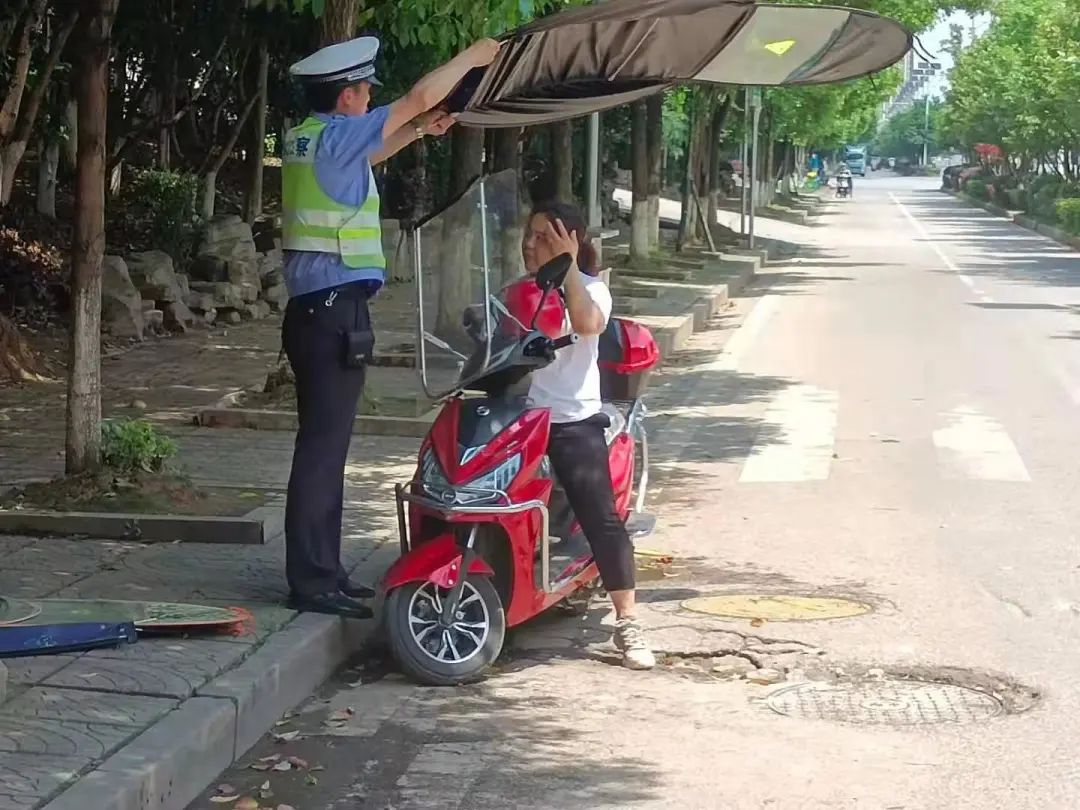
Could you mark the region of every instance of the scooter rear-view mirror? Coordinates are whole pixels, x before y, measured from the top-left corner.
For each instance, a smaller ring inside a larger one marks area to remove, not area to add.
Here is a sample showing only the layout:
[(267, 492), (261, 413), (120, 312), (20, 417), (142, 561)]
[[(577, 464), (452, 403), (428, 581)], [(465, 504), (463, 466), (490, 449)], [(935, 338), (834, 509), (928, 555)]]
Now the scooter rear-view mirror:
[(530, 330), (535, 330), (539, 316), (550, 292), (562, 284), (574, 259), (568, 252), (555, 257), (540, 267), (535, 276), (535, 282), (538, 288), (543, 292), (538, 303), (530, 325)]
[(540, 267), (535, 276), (535, 282), (542, 291), (547, 292), (561, 285), (565, 278), (573, 261), (572, 256), (568, 253), (564, 253), (555, 257)]

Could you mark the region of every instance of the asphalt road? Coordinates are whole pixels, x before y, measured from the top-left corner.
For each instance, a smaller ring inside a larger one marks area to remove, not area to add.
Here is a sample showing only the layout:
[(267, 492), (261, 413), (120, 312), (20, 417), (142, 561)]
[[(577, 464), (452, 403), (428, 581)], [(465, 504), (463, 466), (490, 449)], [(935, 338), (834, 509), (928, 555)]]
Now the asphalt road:
[[(482, 684), (454, 690), (419, 689), (375, 664), (345, 673), (281, 728), (301, 732), (292, 742), (265, 741), (247, 760), (287, 752), (325, 770), (269, 772), (238, 768), (221, 778), (242, 793), (271, 782), (263, 806), (297, 808), (890, 808), (1034, 809), (1080, 807), (1079, 731), (1080, 553), (1073, 528), (1080, 517), (1076, 460), (1080, 454), (1080, 255), (939, 193), (935, 181), (874, 177), (856, 181), (855, 198), (831, 204), (811, 228), (760, 221), (762, 232), (805, 244), (798, 260), (769, 269), (748, 296), (694, 342), (651, 395), (658, 486), (650, 498), (661, 527), (647, 545), (674, 556), (671, 564), (642, 563), (643, 615), (657, 647), (669, 654), (658, 671), (634, 674), (617, 667), (605, 640), (606, 605), (600, 602), (584, 620), (548, 616), (516, 633), (498, 674)], [(755, 594), (847, 598), (869, 609), (856, 617), (807, 622), (715, 618), (684, 609), (685, 600), (704, 595)], [(725, 677), (727, 654), (785, 672), (783, 683), (767, 686)], [(782, 691), (806, 683), (813, 691)]]

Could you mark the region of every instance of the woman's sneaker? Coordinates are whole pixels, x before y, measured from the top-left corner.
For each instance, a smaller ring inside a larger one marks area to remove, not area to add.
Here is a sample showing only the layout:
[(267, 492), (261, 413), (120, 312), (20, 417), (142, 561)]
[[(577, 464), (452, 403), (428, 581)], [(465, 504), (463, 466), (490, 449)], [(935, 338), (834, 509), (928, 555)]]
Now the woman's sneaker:
[(615, 646), (623, 653), (623, 665), (634, 670), (647, 670), (653, 668), (656, 663), (655, 657), (648, 645), (643, 631), (633, 618), (626, 617), (616, 621), (614, 639)]

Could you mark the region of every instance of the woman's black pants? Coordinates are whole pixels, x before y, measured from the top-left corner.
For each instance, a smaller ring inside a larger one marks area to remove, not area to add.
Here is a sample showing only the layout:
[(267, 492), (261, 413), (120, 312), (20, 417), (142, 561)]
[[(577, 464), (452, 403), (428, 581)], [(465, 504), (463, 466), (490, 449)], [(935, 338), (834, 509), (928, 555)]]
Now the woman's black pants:
[(624, 523), (617, 514), (611, 478), (605, 434), (609, 421), (606, 415), (599, 414), (579, 422), (551, 424), (548, 453), (555, 475), (564, 488), (569, 502), (592, 550), (604, 587), (608, 591), (632, 590), (635, 586), (634, 550)]

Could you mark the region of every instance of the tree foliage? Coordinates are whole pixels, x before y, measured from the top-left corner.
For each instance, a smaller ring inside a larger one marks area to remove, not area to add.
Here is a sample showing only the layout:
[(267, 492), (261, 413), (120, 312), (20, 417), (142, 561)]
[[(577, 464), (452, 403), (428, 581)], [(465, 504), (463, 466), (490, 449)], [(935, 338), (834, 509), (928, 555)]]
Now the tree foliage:
[(960, 56), (953, 71), (943, 119), (950, 136), (968, 148), (979, 142), (1001, 145), (1014, 168), (1045, 161), (1071, 179), (1077, 177), (1076, 155), (1080, 144), (1080, 0), (1000, 0), (988, 33)]
[(943, 106), (940, 101), (934, 100), (929, 104), (929, 117), (925, 105), (920, 103), (896, 114), (881, 125), (874, 139), (873, 154), (901, 158), (917, 159), (922, 155), (925, 144), (929, 153), (933, 154), (949, 144), (944, 140), (942, 132)]

